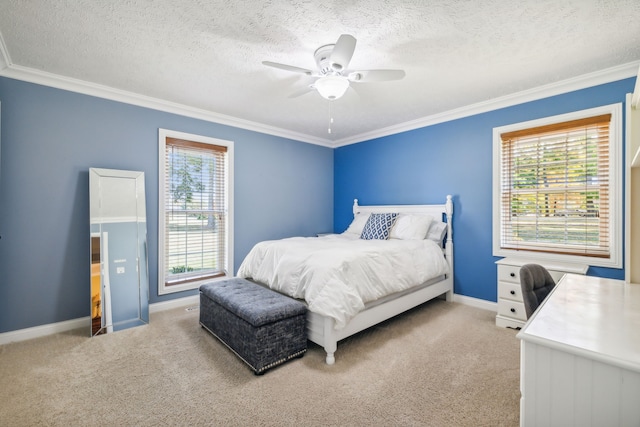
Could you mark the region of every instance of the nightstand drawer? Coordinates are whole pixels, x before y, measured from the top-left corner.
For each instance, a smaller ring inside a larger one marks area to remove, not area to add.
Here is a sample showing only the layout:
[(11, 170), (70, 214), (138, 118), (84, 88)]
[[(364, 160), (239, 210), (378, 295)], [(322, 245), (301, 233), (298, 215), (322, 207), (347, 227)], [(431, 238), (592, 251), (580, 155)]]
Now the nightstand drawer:
[(520, 277), (519, 273), (520, 269), (520, 266), (504, 265), (498, 265), (498, 281), (515, 283), (520, 284)]
[[(521, 266), (502, 265), (498, 265), (498, 280), (504, 282), (508, 282), (520, 284), (520, 270)], [(549, 273), (553, 278), (556, 283), (564, 276), (565, 272), (548, 269)]]
[(522, 302), (523, 300), (522, 296), (521, 285), (519, 284), (503, 282), (500, 282), (498, 288), (499, 293), (498, 297), (500, 298)]
[(500, 298), (498, 304), (498, 315), (508, 317), (525, 321), (527, 320), (524, 304), (521, 302), (513, 301)]

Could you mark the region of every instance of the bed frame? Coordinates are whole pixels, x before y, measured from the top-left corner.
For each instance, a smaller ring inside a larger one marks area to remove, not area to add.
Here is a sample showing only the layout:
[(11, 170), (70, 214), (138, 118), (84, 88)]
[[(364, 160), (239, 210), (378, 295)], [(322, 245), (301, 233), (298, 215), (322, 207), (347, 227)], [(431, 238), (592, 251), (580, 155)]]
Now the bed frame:
[(389, 212), (408, 213), (419, 213), (428, 214), (436, 218), (446, 218), (447, 232), (445, 247), (443, 251), (450, 267), (450, 272), (441, 280), (427, 286), (418, 286), (415, 291), (407, 293), (403, 292), (398, 297), (365, 309), (350, 320), (344, 328), (338, 330), (334, 329), (334, 319), (312, 312), (307, 310), (307, 335), (309, 340), (323, 347), (326, 352), (326, 363), (332, 366), (335, 362), (335, 353), (338, 341), (348, 337), (437, 297), (444, 295), (447, 301), (451, 301), (453, 294), (453, 243), (452, 224), (453, 208), (452, 195), (447, 195), (445, 205), (412, 205), (360, 206), (357, 199), (354, 200), (353, 210), (354, 218), (357, 213), (385, 213)]

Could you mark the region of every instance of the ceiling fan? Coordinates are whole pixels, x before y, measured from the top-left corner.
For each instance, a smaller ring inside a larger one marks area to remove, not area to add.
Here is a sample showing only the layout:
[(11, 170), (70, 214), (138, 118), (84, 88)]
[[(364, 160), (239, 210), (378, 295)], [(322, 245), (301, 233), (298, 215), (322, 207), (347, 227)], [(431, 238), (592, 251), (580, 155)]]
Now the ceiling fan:
[(294, 94), (290, 97), (298, 96), (311, 90), (317, 90), (322, 97), (329, 100), (335, 100), (343, 96), (346, 91), (350, 86), (350, 82), (364, 83), (397, 80), (404, 78), (405, 74), (404, 70), (348, 70), (348, 66), (355, 50), (356, 40), (352, 35), (342, 34), (335, 44), (330, 44), (319, 47), (314, 53), (314, 57), (319, 70), (315, 72), (311, 70), (289, 65), (263, 60), (262, 65), (273, 67), (292, 72), (303, 74), (319, 78), (303, 92)]

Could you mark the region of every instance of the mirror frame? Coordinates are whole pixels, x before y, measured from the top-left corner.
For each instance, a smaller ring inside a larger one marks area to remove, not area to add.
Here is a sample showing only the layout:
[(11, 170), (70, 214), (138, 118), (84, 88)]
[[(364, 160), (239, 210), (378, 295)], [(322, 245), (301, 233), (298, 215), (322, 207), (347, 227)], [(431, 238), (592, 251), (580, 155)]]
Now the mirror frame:
[(91, 337), (149, 323), (149, 290), (145, 188), (144, 172), (97, 168), (89, 168), (90, 210), (91, 310)]

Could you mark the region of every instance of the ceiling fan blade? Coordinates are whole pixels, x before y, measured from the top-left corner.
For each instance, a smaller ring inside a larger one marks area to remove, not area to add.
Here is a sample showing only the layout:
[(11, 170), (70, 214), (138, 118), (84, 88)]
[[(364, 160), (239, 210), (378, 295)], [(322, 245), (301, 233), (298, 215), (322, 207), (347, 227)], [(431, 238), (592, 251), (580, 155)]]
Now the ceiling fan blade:
[(330, 65), (334, 71), (340, 72), (347, 68), (355, 50), (356, 40), (352, 35), (346, 34), (342, 34), (339, 38), (334, 47), (330, 57)]
[(308, 86), (304, 88), (296, 91), (287, 96), (289, 97), (287, 98), (296, 98), (306, 94), (315, 90), (315, 89), (310, 86)]
[(364, 70), (358, 71), (350, 72), (348, 76), (348, 80), (355, 82), (381, 82), (386, 81), (399, 80), (404, 78), (406, 74), (404, 70)]
[(262, 61), (262, 64), (268, 66), (288, 71), (305, 74), (308, 75), (312, 75), (313, 73), (311, 70), (284, 64), (268, 61)]

